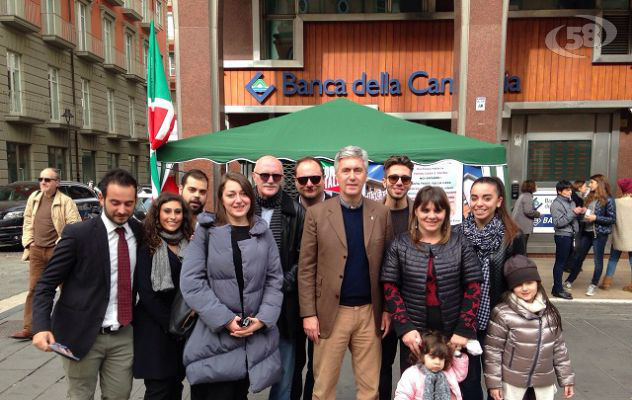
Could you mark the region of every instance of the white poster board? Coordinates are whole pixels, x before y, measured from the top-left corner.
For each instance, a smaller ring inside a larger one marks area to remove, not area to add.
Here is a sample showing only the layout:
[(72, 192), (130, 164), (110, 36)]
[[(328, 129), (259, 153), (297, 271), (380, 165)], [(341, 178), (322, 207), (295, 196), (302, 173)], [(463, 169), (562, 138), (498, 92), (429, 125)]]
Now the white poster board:
[(556, 197), (558, 193), (554, 190), (548, 189), (543, 189), (533, 193), (534, 201), (534, 208), (540, 213), (540, 217), (534, 219), (534, 233), (554, 233), (553, 223), (550, 208), (553, 201)]
[(441, 187), (446, 193), (450, 202), (451, 212), (450, 218), (451, 224), (456, 224), (461, 223), (462, 219), (463, 201), (463, 164), (454, 160), (445, 160), (429, 165), (415, 165), (413, 173), (411, 189), (408, 194), (410, 198), (414, 198), (419, 190), (428, 185)]

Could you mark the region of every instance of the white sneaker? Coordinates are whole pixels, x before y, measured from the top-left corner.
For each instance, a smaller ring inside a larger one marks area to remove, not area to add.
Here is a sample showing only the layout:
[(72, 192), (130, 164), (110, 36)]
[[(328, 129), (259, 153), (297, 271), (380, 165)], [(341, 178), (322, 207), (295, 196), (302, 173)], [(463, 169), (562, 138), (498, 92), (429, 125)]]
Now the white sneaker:
[(571, 282), (566, 281), (563, 285), (565, 289), (570, 290), (572, 289), (572, 285)]
[(586, 295), (589, 296), (594, 296), (595, 292), (596, 292), (597, 286), (592, 284), (590, 284), (587, 290)]

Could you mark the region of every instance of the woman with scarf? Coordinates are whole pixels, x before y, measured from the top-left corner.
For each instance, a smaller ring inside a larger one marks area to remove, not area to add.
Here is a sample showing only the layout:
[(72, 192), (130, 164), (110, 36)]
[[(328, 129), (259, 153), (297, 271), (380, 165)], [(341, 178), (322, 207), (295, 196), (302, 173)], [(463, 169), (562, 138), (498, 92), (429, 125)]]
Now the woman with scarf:
[(144, 399), (167, 399), (172, 400), (181, 398), (185, 373), (182, 361), (184, 342), (168, 333), (171, 306), (180, 287), (181, 262), (184, 251), (193, 232), (192, 215), (183, 198), (178, 195), (165, 192), (154, 201), (144, 221), (145, 241), (138, 253), (134, 279), (139, 298), (134, 310), (134, 357), (133, 372), (135, 378), (144, 379), (146, 390)]
[[(508, 213), (505, 203), (505, 188), (503, 183), (498, 177), (481, 177), (476, 180), (471, 187), (469, 204), (471, 209), (459, 228), (472, 244), (479, 258), (483, 275), (483, 280), (481, 287), (480, 305), (477, 316), (478, 341), (483, 345), (491, 311), (497, 303), (501, 301), (503, 293), (508, 290), (503, 271), (505, 261), (516, 254), (526, 255), (526, 247), (524, 235)], [(481, 356), (470, 356), (468, 379), (461, 383), (461, 388), (465, 399), (471, 400), (484, 399), (480, 383), (481, 369)]]

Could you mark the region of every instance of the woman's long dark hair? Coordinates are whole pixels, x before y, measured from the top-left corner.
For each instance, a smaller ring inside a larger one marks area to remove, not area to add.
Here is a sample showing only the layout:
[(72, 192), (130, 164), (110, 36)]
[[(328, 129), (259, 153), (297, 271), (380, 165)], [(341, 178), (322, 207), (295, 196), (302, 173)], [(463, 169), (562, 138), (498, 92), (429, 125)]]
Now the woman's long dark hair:
[(193, 233), (192, 213), (184, 199), (180, 195), (168, 192), (163, 192), (158, 198), (153, 201), (144, 221), (144, 232), (145, 240), (149, 248), (152, 256), (161, 245), (161, 239), (158, 232), (163, 231), (160, 221), (160, 212), (161, 208), (165, 203), (173, 201), (178, 201), (182, 208), (182, 224), (179, 229), (183, 234), (185, 238), (189, 239)]
[[(555, 306), (550, 300), (543, 285), (538, 281), (538, 288), (537, 293), (541, 295), (546, 305), (543, 315), (547, 320), (549, 325), (549, 329), (557, 333), (563, 331), (561, 316), (558, 309)], [(503, 294), (502, 301), (508, 304), (510, 300), (510, 295), (513, 293), (512, 288)]]
[(243, 174), (236, 172), (228, 171), (222, 178), (217, 192), (216, 205), (216, 217), (217, 225), (219, 226), (228, 224), (228, 218), (226, 210), (223, 204), (223, 194), (227, 181), (233, 181), (239, 184), (242, 189), (250, 200), (250, 207), (246, 215), (249, 224), (252, 228), (254, 222), (255, 204), (255, 193), (251, 184)]
[(449, 369), (453, 361), (453, 352), (448, 345), (448, 339), (438, 331), (428, 331), (422, 334), (421, 333), (422, 342), (420, 350), (422, 358), (418, 360), (415, 355), (411, 352), (409, 360), (413, 366), (416, 364), (420, 367), (424, 362), (424, 356), (428, 355), (439, 358), (444, 360), (444, 371)]
[(497, 208), (495, 213), (501, 218), (505, 228), (503, 241), (506, 243), (511, 243), (521, 230), (508, 212), (505, 197), (505, 186), (501, 179), (494, 177), (480, 177), (474, 181), (472, 188), (478, 184), (488, 184), (494, 186), (497, 194), (502, 200), (501, 206)]
[[(429, 186), (425, 186), (416, 195), (413, 205), (414, 213), (420, 207), (424, 207), (431, 203), (437, 211), (445, 211), (446, 215), (441, 227), (441, 237), (440, 244), (446, 244), (449, 240), (451, 231), (450, 216), (451, 210), (448, 198), (444, 190), (439, 187)], [(421, 233), (419, 230), (417, 217), (415, 215), (410, 219), (409, 228), (411, 236), (414, 243), (418, 243), (422, 240)]]
[(598, 186), (596, 190), (591, 190), (589, 194), (586, 199), (585, 204), (588, 205), (595, 200), (599, 202), (601, 206), (605, 206), (608, 202), (608, 198), (613, 197), (610, 185), (607, 180), (605, 176), (601, 174), (597, 174), (590, 177), (589, 179), (597, 182)]

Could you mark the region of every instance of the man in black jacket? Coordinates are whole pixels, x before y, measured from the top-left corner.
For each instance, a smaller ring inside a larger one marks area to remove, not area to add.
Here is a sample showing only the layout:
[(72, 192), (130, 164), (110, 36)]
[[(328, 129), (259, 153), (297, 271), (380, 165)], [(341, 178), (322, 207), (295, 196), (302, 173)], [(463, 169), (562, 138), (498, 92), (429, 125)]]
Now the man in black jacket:
[[(132, 325), (132, 307), (134, 298), (132, 280), (136, 259), (136, 250), (142, 239), (141, 225), (131, 218), (136, 200), (137, 182), (127, 171), (116, 169), (108, 172), (99, 185), (101, 191), (100, 200), (103, 210), (101, 217), (70, 225), (66, 227), (50, 261), (36, 286), (33, 310), (33, 345), (43, 351), (51, 351), (50, 345), (57, 343), (67, 346), (80, 360), (61, 359), (68, 381), (68, 399), (84, 399), (93, 398), (97, 382), (97, 377), (101, 377), (102, 398), (129, 399), (132, 385), (133, 337)], [(56, 288), (61, 285), (63, 289), (50, 317)]]
[(273, 156), (263, 156), (257, 161), (253, 173), (253, 178), (256, 184), (256, 201), (255, 208), (256, 214), (262, 217), (268, 224), (273, 234), (278, 247), (284, 274), (284, 283), (283, 290), (284, 296), (281, 313), (278, 324), (280, 334), (279, 349), (281, 354), (282, 372), (282, 379), (271, 387), (270, 400), (286, 400), (290, 398), (295, 359), (295, 338), (302, 329), (302, 323), (299, 313), (297, 279), (298, 261), (304, 217), (304, 209), (290, 196), (281, 189), (284, 174), (281, 162)]

